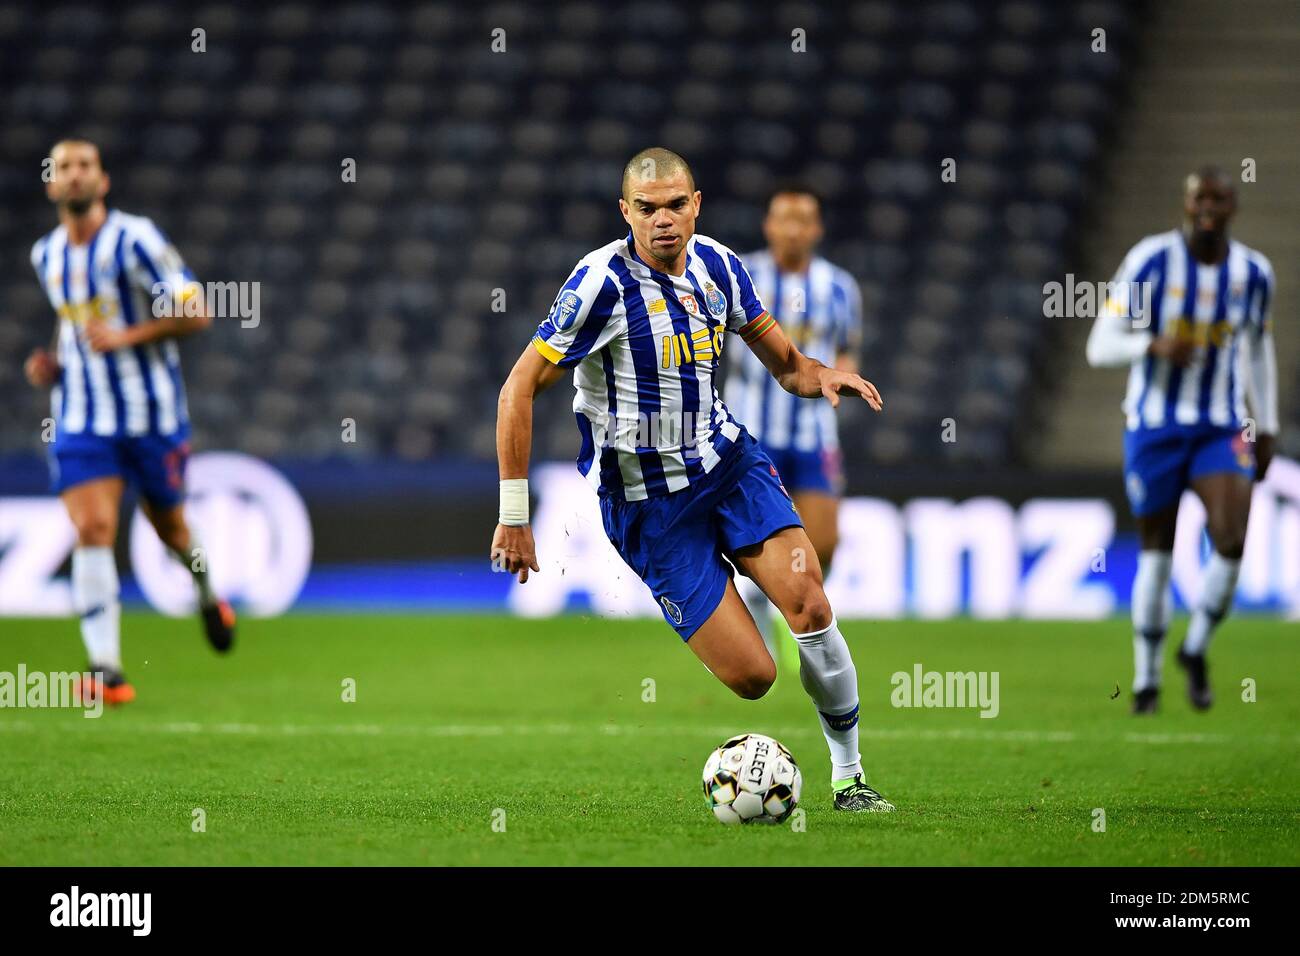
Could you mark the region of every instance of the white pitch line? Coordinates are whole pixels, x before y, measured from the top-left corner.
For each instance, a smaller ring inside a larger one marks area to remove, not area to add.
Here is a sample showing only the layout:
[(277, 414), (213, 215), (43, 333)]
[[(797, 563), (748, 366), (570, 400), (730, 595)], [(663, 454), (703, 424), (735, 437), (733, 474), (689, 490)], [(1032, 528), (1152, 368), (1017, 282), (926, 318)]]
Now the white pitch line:
[[(228, 722), (208, 724), (195, 722), (115, 723), (111, 717), (87, 722), (81, 720), (54, 725), (65, 731), (72, 728), (98, 732), (100, 727), (132, 734), (215, 735), (287, 737), (329, 736), (459, 738), (517, 736), (587, 737), (596, 735), (617, 736), (705, 736), (722, 740), (742, 732), (735, 727), (712, 727), (692, 725), (637, 725), (625, 724), (579, 725), (562, 723), (507, 725), (315, 724), (263, 724)], [(968, 728), (926, 729), (879, 729), (860, 726), (860, 736), (865, 739), (926, 741), (963, 740), (996, 743), (1043, 743), (1118, 742), (1149, 745), (1265, 743), (1300, 744), (1300, 736), (1273, 735), (1239, 736), (1203, 733), (1118, 733), (1114, 735), (1085, 735), (1070, 731), (1000, 730)], [(0, 733), (32, 733), (52, 725), (0, 717)], [(812, 727), (767, 728), (768, 732), (783, 738), (814, 737), (819, 733)]]

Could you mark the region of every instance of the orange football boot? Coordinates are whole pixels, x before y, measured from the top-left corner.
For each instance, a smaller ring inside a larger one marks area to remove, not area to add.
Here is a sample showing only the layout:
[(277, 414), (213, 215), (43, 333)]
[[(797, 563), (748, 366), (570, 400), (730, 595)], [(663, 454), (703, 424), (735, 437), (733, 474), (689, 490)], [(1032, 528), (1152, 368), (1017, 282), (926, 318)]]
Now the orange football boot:
[(135, 690), (120, 671), (102, 667), (97, 673), (92, 668), (89, 674), (78, 675), (74, 688), (74, 694), (78, 702), (92, 701), (98, 697), (111, 706), (116, 706), (134, 701), (136, 695)]

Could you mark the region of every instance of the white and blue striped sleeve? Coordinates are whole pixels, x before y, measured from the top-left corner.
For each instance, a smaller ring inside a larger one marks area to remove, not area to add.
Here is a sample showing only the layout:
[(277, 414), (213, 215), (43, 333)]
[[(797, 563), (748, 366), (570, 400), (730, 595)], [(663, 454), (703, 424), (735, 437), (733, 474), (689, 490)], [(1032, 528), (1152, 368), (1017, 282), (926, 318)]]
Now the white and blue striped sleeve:
[(44, 284), (43, 262), (44, 264), (45, 251), (48, 241), (48, 235), (37, 241), (33, 246), (30, 255), (30, 260), (33, 268), (42, 282)]
[(728, 330), (741, 335), (743, 341), (750, 345), (776, 326), (775, 318), (768, 313), (760, 300), (751, 277), (740, 258), (728, 248), (719, 245), (717, 252), (721, 255), (730, 285), (728, 298), (730, 303), (726, 326)]
[(602, 265), (584, 259), (576, 267), (559, 292), (546, 319), (542, 322), (531, 340), (538, 352), (551, 363), (564, 368), (574, 367), (592, 352), (601, 350), (617, 333), (619, 328), (617, 317), (622, 308), (622, 299), (617, 285)]
[(196, 294), (198, 289), (193, 273), (187, 268), (178, 251), (148, 218), (138, 217), (125, 226), (126, 263), (130, 281), (146, 292), (155, 303), (165, 296), (168, 300), (182, 304)]
[(1270, 261), (1264, 255), (1256, 253), (1251, 264), (1251, 276), (1256, 287), (1252, 289), (1254, 295), (1250, 312), (1256, 336), (1271, 332), (1271, 305), (1275, 284), (1274, 272)]
[(1148, 285), (1143, 289), (1141, 284), (1150, 282), (1151, 266), (1156, 254), (1150, 239), (1141, 241), (1129, 251), (1106, 290), (1106, 298), (1099, 308), (1086, 345), (1086, 359), (1092, 367), (1119, 367), (1130, 364), (1145, 355), (1154, 337), (1151, 331), (1150, 311), (1154, 304), (1151, 300)]
[(1280, 427), (1277, 360), (1273, 338), (1270, 310), (1274, 287), (1274, 273), (1270, 262), (1264, 255), (1256, 253), (1250, 261), (1250, 298), (1247, 314), (1253, 334), (1247, 336), (1244, 354), (1248, 356), (1246, 386), (1249, 406), (1262, 434), (1276, 435)]
[(1106, 298), (1099, 310), (1101, 314), (1125, 320), (1135, 329), (1147, 329), (1150, 324), (1152, 277), (1157, 258), (1161, 250), (1159, 242), (1162, 237), (1148, 237), (1135, 245), (1127, 254), (1105, 290)]
[(836, 354), (848, 353), (856, 358), (860, 352), (863, 332), (862, 325), (862, 299), (859, 287), (855, 279), (847, 271), (839, 270), (836, 275), (832, 291), (835, 297), (837, 318), (835, 340)]

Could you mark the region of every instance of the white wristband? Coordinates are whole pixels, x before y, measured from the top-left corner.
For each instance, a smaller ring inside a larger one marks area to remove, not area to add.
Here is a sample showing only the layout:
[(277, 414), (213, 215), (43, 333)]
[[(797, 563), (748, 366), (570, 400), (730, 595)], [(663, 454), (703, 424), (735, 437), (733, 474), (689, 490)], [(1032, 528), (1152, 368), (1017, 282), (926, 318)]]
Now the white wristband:
[(529, 504), (528, 481), (525, 477), (518, 479), (504, 479), (500, 481), (500, 490), (499, 523), (508, 526), (521, 526), (529, 524)]

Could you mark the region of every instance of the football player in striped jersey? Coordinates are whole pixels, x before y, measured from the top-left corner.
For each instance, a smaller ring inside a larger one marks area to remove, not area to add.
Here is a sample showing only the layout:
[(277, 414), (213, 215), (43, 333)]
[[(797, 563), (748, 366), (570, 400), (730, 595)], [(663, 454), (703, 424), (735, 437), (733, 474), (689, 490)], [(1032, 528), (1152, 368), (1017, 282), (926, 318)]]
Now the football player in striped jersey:
[(784, 616), (798, 644), (802, 683), (816, 707), (831, 757), (834, 806), (848, 811), (892, 811), (892, 805), (866, 783), (858, 749), (858, 687), (853, 661), (823, 589), (816, 553), (774, 464), (721, 400), (714, 381), (728, 332), (738, 335), (788, 393), (837, 405), (842, 395), (861, 398), (879, 412), (882, 402), (876, 388), (854, 372), (835, 369), (802, 355), (764, 308), (740, 259), (727, 247), (694, 231), (702, 196), (684, 159), (657, 146), (637, 154), (625, 166), (620, 206), (629, 234), (582, 257), (499, 393), (497, 438), (502, 508), (490, 551), (493, 563), (525, 580), (538, 568), (528, 514), (527, 476), (534, 396), (574, 368), (576, 418), (582, 441), (577, 465), (598, 494), (606, 534), (624, 560), (650, 588), (665, 619), (713, 674), (742, 698), (762, 697), (776, 678), (776, 666), (732, 580), (732, 567), (754, 580)]
[(53, 437), (49, 450), (53, 489), (63, 501), (78, 537), (72, 559), (72, 593), (91, 672), (103, 676), (82, 692), (102, 694), (107, 703), (126, 703), (136, 694), (122, 672), (119, 587), (114, 552), (120, 504), (127, 481), (139, 491), (144, 511), (167, 549), (190, 571), (196, 586), (205, 634), (216, 651), (228, 651), (234, 638), (234, 610), (211, 591), (206, 558), (186, 521), (183, 505), (189, 426), (176, 339), (207, 328), (210, 323), (198, 284), (175, 250), (150, 220), (106, 207), (110, 181), (96, 144), (71, 138), (53, 146), (46, 194), (58, 210), (59, 226), (34, 244), (30, 260), (58, 318), (53, 350), (36, 349), (25, 362), (25, 375), (34, 387), (50, 387)]
[(1262, 479), (1270, 462), (1279, 425), (1276, 362), (1268, 312), (1275, 282), (1271, 265), (1262, 254), (1229, 237), (1228, 227), (1237, 205), (1234, 180), (1218, 167), (1204, 167), (1185, 178), (1184, 227), (1144, 238), (1128, 253), (1113, 282), (1110, 295), (1090, 334), (1086, 357), (1095, 366), (1131, 366), (1126, 397), (1125, 484), (1138, 529), (1141, 547), (1132, 595), (1135, 670), (1134, 713), (1153, 714), (1158, 706), (1163, 644), (1171, 614), (1170, 576), (1178, 506), (1185, 489), (1193, 490), (1205, 505), (1212, 552), (1177, 661), (1187, 673), (1189, 696), (1197, 710), (1212, 706), (1206, 655), (1211, 636), (1232, 605), (1243, 552), (1253, 483)]
[[(823, 234), (821, 199), (811, 188), (799, 183), (782, 183), (770, 193), (763, 225), (766, 248), (741, 256), (757, 292), (796, 347), (806, 355), (838, 369), (856, 372), (862, 332), (861, 296), (856, 282), (848, 272), (815, 253)], [(825, 575), (838, 542), (838, 507), (845, 483), (835, 412), (826, 402), (807, 402), (782, 389), (753, 351), (742, 350), (727, 375), (725, 393), (728, 405), (735, 410), (775, 464), (793, 498)], [(757, 587), (750, 585), (740, 589), (773, 655), (789, 656), (790, 642), (781, 640), (773, 625), (771, 604)], [(797, 658), (787, 663), (797, 669)]]

